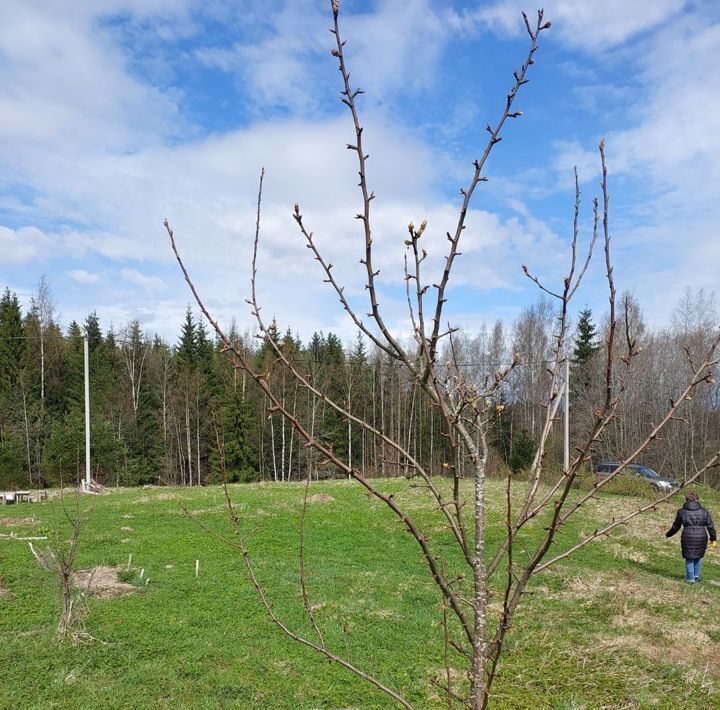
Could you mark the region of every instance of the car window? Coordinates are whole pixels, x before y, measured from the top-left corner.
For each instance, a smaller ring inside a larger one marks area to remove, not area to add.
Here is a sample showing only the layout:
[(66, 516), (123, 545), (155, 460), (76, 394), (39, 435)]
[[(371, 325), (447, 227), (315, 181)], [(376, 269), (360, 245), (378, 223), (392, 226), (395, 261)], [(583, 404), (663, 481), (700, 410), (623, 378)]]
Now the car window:
[(647, 467), (643, 466), (637, 466), (637, 470), (639, 474), (647, 478), (657, 479), (661, 478), (659, 474), (653, 470)]

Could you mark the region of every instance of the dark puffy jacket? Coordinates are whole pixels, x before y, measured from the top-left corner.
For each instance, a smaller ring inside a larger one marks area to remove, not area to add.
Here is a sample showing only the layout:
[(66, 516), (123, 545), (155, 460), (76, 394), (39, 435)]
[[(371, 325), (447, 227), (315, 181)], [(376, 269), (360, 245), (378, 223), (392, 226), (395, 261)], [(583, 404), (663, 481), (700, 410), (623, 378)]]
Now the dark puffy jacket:
[(696, 501), (686, 501), (682, 508), (678, 510), (675, 520), (670, 530), (666, 533), (666, 537), (671, 537), (683, 526), (681, 538), (682, 557), (686, 559), (698, 559), (704, 556), (708, 540), (706, 529), (710, 536), (710, 540), (715, 541), (717, 537), (712, 518), (709, 512)]

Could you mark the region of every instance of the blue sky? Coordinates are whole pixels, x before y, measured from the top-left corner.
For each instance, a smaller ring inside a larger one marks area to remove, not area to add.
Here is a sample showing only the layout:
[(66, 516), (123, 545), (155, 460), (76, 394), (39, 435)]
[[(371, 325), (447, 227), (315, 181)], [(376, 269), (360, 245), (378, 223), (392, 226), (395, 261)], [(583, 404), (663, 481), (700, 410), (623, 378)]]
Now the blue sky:
[[(168, 217), (199, 288), (221, 321), (251, 326), (247, 297), (258, 174), (266, 167), (259, 291), (265, 312), (307, 337), (313, 330), (334, 330), (350, 340), (353, 332), (307, 251), (290, 214), (298, 201), (317, 242), (356, 303), (363, 304), (362, 239), (354, 214), (361, 209), (352, 154), (344, 146), (354, 138), (347, 111), (338, 103), (339, 78), (331, 48), (329, 2), (228, 0), (26, 0), (0, 4), (0, 283), (16, 291), (27, 305), (42, 273), (48, 279), (64, 324), (96, 309), (105, 328), (138, 318), (146, 329), (174, 338), (190, 296), (172, 259), (161, 221)], [(544, 4), (552, 24), (516, 106), (525, 114), (511, 123), (492, 157), (469, 218), (447, 314), (454, 323), (471, 329), (499, 317), (509, 321), (538, 296), (519, 264), (556, 284), (566, 263), (573, 208), (572, 169), (577, 164), (582, 182), (584, 238), (588, 236), (592, 197), (599, 191), (598, 139), (605, 137), (610, 171), (611, 220), (618, 287), (635, 293), (651, 323), (666, 323), (687, 286), (714, 291), (720, 259), (719, 221), (720, 75), (714, 69), (720, 42), (720, 4), (698, 0), (558, 0)], [(518, 1), (342, 0), (342, 18), (352, 81), (367, 91), (360, 105), (369, 160), (369, 183), (377, 194), (374, 225), (383, 307), (394, 331), (408, 333), (401, 268), (406, 224), (427, 219), (428, 281), (436, 281), (459, 204), (458, 190), (471, 179), (471, 161), (484, 150), (484, 123), (495, 121), (528, 46), (519, 11), (536, 9)], [(601, 260), (597, 260), (576, 303), (601, 313), (606, 304)]]

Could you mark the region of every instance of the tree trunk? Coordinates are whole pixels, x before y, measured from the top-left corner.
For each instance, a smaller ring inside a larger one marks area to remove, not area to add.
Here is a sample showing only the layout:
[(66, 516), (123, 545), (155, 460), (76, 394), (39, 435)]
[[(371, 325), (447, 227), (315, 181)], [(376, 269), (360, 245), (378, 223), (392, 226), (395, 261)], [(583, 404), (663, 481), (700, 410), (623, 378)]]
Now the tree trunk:
[(22, 393), (23, 407), (24, 424), (26, 444), (26, 451), (28, 471), (28, 478), (31, 485), (33, 484), (30, 438), (28, 415), (27, 398), (24, 383), (21, 376), (20, 381)]
[(473, 710), (480, 710), (486, 707), (487, 701), (487, 685), (485, 673), (485, 656), (487, 644), (487, 580), (485, 560), (485, 509), (484, 505), (485, 493), (485, 454), (479, 456), (476, 452), (475, 475), (475, 553), (473, 561), (474, 601), (474, 638), (471, 668), (471, 690), (470, 705)]
[(193, 483), (192, 451), (192, 445), (190, 421), (190, 412), (189, 395), (186, 387), (185, 400), (185, 414), (186, 434), (187, 456), (187, 477), (188, 483), (191, 487)]

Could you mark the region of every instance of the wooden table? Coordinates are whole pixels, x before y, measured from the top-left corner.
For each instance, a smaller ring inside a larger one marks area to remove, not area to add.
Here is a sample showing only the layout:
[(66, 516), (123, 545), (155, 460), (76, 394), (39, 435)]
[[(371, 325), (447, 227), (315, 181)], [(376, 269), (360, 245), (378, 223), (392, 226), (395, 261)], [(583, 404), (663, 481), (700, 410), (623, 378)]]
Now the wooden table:
[(5, 504), (13, 503), (30, 502), (34, 491), (6, 491), (1, 493), (0, 494), (0, 498), (2, 498), (2, 503)]

